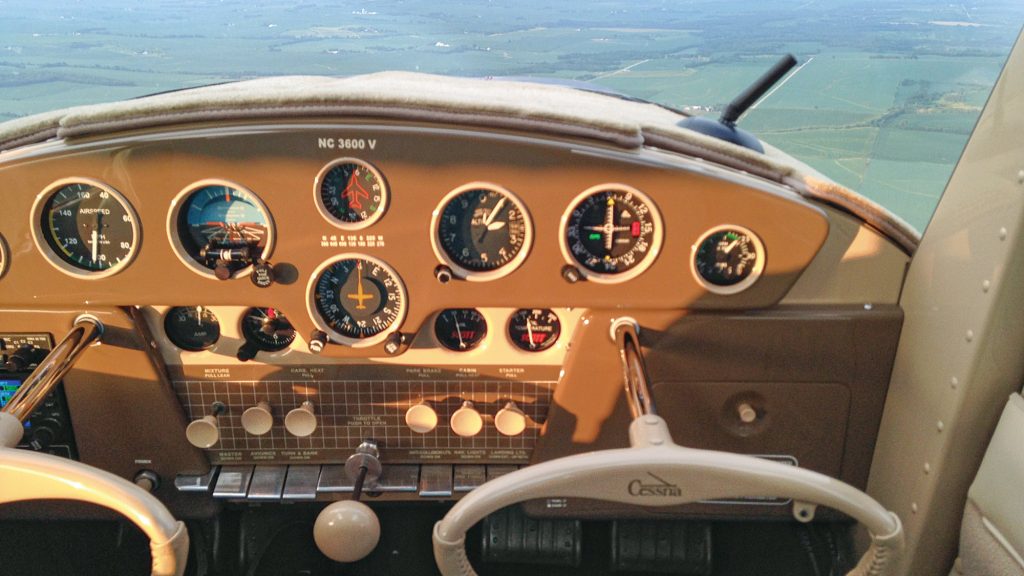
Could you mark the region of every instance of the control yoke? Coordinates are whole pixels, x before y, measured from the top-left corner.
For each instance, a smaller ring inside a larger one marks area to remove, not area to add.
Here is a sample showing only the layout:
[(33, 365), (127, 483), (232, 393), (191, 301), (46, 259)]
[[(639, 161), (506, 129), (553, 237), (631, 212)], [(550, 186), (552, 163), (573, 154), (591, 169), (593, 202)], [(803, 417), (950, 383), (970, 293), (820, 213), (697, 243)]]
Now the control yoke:
[(149, 537), (152, 561), (151, 574), (158, 576), (181, 576), (185, 571), (189, 546), (188, 533), (184, 524), (176, 520), (158, 499), (142, 488), (118, 476), (79, 462), (47, 454), (15, 449), (22, 437), (24, 423), (74, 365), (86, 348), (98, 342), (104, 331), (103, 324), (94, 316), (82, 315), (76, 319), (71, 330), (38, 365), (0, 412), (0, 485), (5, 487), (0, 493), (0, 503), (49, 499), (74, 500), (100, 505), (120, 513), (132, 521)]
[(28, 420), (38, 407), (73, 366), (84, 351), (99, 340), (105, 330), (103, 325), (95, 316), (83, 315), (77, 318), (68, 334), (56, 345), (23, 382), (17, 391), (0, 411), (17, 419), (17, 425), (9, 418), (0, 418), (0, 447), (14, 448), (21, 440), (23, 429), (20, 424)]
[(639, 342), (638, 331), (638, 325), (634, 319), (626, 317), (616, 319), (612, 324), (611, 331), (612, 338), (618, 346), (623, 369), (624, 383), (627, 400), (634, 420), (643, 416), (656, 415), (655, 404), (649, 388), (649, 381)]
[[(771, 496), (793, 501), (793, 517), (800, 522), (811, 522), (818, 504), (834, 508), (863, 523), (872, 537), (870, 546), (850, 575), (881, 576), (894, 567), (903, 546), (903, 531), (899, 518), (860, 490), (817, 472), (745, 455), (676, 446), (665, 421), (656, 414), (639, 341), (637, 322), (631, 318), (619, 318), (612, 323), (610, 336), (618, 346), (623, 368), (624, 389), (633, 418), (629, 431), (631, 447), (582, 453), (535, 464), (484, 483), (463, 497), (433, 529), (434, 557), (443, 576), (477, 576), (465, 551), (466, 532), (486, 516), (502, 508), (527, 500), (557, 498), (595, 499), (647, 507), (665, 507), (714, 500)], [(635, 490), (648, 478), (658, 479), (657, 490)]]

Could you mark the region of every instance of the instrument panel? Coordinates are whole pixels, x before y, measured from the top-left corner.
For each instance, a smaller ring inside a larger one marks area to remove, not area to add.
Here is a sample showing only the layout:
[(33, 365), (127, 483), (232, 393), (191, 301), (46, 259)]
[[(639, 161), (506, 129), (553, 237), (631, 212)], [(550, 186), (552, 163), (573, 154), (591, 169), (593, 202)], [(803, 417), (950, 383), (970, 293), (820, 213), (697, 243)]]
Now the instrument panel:
[[(117, 459), (107, 467), (129, 476), (142, 464), (166, 475), (206, 473), (196, 460), (229, 467), (336, 467), (369, 437), (378, 442), (384, 467), (446, 467), (453, 474), (478, 465), (515, 466), (618, 442), (619, 364), (607, 327), (615, 316), (631, 314), (641, 321), (653, 347), (679, 322), (714, 328), (725, 314), (771, 309), (784, 298), (829, 238), (830, 217), (825, 210), (775, 183), (652, 149), (630, 150), (500, 131), (379, 122), (326, 121), (199, 125), (45, 144), (0, 155), (0, 175), (11, 193), (0, 227), (10, 253), (0, 252), (0, 300), (28, 323), (31, 309), (112, 310), (143, 328), (131, 349), (104, 348), (107, 359), (153, 352), (152, 397), (161, 396), (165, 413), (133, 412), (135, 428), (150, 420), (162, 422), (159, 441), (118, 430), (134, 448), (123, 455), (95, 451), (118, 421), (100, 418), (81, 430), (85, 460)], [(821, 449), (829, 459), (801, 450), (798, 419), (767, 420), (746, 443), (757, 441), (752, 453), (790, 454), (826, 473), (838, 474), (844, 451), (842, 441)], [(733, 376), (736, 397), (705, 399), (721, 417), (694, 446), (733, 438), (733, 414), (746, 401), (772, 411), (776, 392), (746, 373)], [(94, 374), (121, 369), (109, 360), (71, 382), (70, 399), (94, 416), (102, 414)], [(731, 365), (760, 344), (740, 336), (707, 357)], [(123, 393), (140, 389), (133, 376), (105, 377), (105, 400), (124, 402)], [(652, 354), (654, 374), (700, 338)], [(162, 442), (175, 444), (174, 463), (151, 449)], [(845, 429), (845, 412), (836, 412), (836, 429)], [(338, 148), (348, 141), (366, 141), (362, 148)], [(836, 321), (827, 334), (841, 333), (846, 324)]]
[[(27, 231), (36, 244), (29, 254), (18, 245), (18, 260), (0, 283), (0, 296), (10, 303), (65, 304), (75, 299), (96, 304), (253, 305), (285, 313), (295, 332), (336, 356), (382, 357), (404, 349), (429, 316), (441, 310), (478, 306), (513, 306), (525, 308), (629, 306), (630, 301), (654, 309), (768, 307), (782, 297), (823, 244), (829, 225), (823, 211), (769, 183), (650, 151), (628, 153), (579, 143), (529, 139), (486, 131), (428, 131), (393, 125), (270, 125), (205, 130), (199, 128), (103, 142), (44, 145), (6, 160), (0, 171), (19, 183), (15, 203), (34, 197), (30, 222), (3, 221), (4, 233), (19, 239)], [(57, 283), (49, 269), (73, 277), (76, 286), (66, 294), (41, 291), (38, 287)], [(356, 155), (340, 153), (328, 144), (361, 139), (375, 141)]]

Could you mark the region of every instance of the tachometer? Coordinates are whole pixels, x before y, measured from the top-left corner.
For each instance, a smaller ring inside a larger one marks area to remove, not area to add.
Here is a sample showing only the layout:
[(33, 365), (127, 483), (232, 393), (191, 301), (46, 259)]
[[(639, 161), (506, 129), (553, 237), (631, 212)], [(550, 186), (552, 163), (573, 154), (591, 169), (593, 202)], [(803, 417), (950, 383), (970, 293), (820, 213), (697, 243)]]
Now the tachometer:
[(473, 281), (493, 280), (511, 273), (524, 261), (529, 251), (533, 235), (532, 223), (525, 207), (517, 197), (507, 190), (492, 184), (470, 183), (454, 190), (444, 197), (433, 214), (432, 241), (435, 252), (444, 263), (450, 266), (458, 277)]
[(324, 167), (316, 178), (315, 195), (316, 205), (321, 214), (334, 225), (342, 229), (353, 230), (364, 228), (369, 226), (381, 218), (386, 210), (388, 199), (388, 188), (381, 173), (369, 163), (353, 158), (343, 158), (330, 163)]
[(136, 254), (141, 235), (137, 217), (129, 202), (114, 189), (97, 181), (77, 178), (57, 181), (41, 193), (33, 207), (32, 230), (36, 245), (51, 264), (69, 275), (92, 278), (101, 278), (117, 273), (128, 265)]
[(610, 283), (622, 282), (638, 276), (653, 263), (660, 248), (663, 234), (661, 217), (651, 199), (636, 189), (618, 184), (607, 184), (590, 188), (575, 198), (562, 218), (560, 238), (563, 255), (569, 262), (579, 266), (584, 277), (595, 282)]
[(274, 229), (270, 213), (260, 199), (253, 193), (232, 183), (216, 180), (205, 180), (192, 185), (180, 194), (173, 204), (168, 223), (168, 233), (172, 244), (181, 260), (198, 273), (223, 279), (229, 278), (248, 268), (255, 260), (268, 258), (274, 244)]
[(704, 233), (693, 246), (693, 255), (691, 261), (691, 269), (697, 281), (709, 291), (720, 294), (733, 294), (743, 291), (757, 281), (763, 271), (765, 260), (765, 251), (762, 241), (750, 230), (739, 226), (723, 225), (711, 229)]
[(319, 266), (309, 282), (307, 306), (315, 324), (337, 342), (355, 347), (365, 347), (381, 342), (400, 327), (406, 313), (407, 297), (404, 285), (396, 272), (384, 262), (372, 257), (356, 254), (343, 254), (327, 261)]

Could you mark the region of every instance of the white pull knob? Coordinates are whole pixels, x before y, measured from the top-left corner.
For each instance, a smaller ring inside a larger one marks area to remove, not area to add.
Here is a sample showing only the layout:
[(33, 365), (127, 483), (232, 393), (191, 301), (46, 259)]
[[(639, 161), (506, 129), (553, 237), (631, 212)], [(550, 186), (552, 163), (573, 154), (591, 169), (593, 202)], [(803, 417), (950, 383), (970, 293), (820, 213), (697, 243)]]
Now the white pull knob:
[(456, 434), (463, 437), (471, 437), (476, 435), (482, 430), (483, 424), (483, 420), (480, 414), (473, 406), (472, 402), (465, 401), (462, 406), (453, 413), (450, 420), (451, 429)]
[(429, 404), (421, 403), (410, 407), (405, 414), (405, 421), (408, 427), (414, 432), (422, 434), (428, 433), (434, 430), (438, 423), (438, 416), (435, 410)]
[(313, 403), (309, 401), (305, 401), (299, 407), (292, 410), (285, 416), (285, 426), (288, 432), (297, 437), (306, 437), (312, 434), (316, 429), (318, 424), (314, 409)]
[(187, 439), (193, 446), (204, 449), (209, 448), (216, 444), (219, 439), (219, 429), (217, 416), (212, 415), (208, 415), (193, 421), (186, 427), (186, 435)]
[(250, 434), (259, 436), (265, 434), (270, 431), (273, 425), (273, 418), (269, 404), (265, 401), (259, 401), (256, 406), (251, 407), (244, 411), (241, 417), (241, 424), (244, 430)]
[(748, 424), (753, 423), (758, 417), (758, 413), (754, 407), (747, 403), (742, 403), (737, 410), (738, 416), (741, 422)]
[(526, 429), (526, 417), (522, 410), (518, 408), (514, 402), (510, 402), (495, 414), (495, 426), (500, 433), (507, 436), (515, 436), (520, 434)]

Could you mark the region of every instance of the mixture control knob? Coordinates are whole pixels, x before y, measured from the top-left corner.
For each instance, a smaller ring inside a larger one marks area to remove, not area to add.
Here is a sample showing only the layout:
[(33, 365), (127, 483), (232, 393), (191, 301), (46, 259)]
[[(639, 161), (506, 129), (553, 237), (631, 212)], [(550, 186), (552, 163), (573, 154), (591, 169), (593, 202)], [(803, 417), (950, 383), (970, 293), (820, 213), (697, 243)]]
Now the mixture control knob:
[(217, 415), (208, 415), (193, 421), (186, 427), (186, 435), (187, 439), (193, 446), (204, 449), (209, 448), (217, 443), (219, 439), (219, 428)]
[(325, 556), (337, 562), (355, 562), (367, 556), (377, 546), (380, 536), (380, 523), (376, 514), (365, 504), (351, 500), (343, 500), (331, 504), (321, 511), (314, 524), (314, 540), (316, 545)]
[(258, 436), (263, 435), (270, 431), (273, 425), (273, 418), (269, 404), (265, 401), (260, 401), (256, 405), (245, 410), (241, 417), (241, 424), (244, 430), (250, 434)]
[(299, 407), (292, 410), (286, 415), (284, 423), (288, 432), (297, 437), (306, 437), (312, 434), (316, 429), (318, 424), (313, 403), (307, 400), (302, 403)]
[(495, 416), (495, 426), (500, 433), (506, 436), (516, 436), (522, 433), (526, 427), (526, 417), (522, 410), (513, 402), (508, 402)]
[(186, 427), (186, 435), (187, 439), (193, 446), (204, 449), (209, 448), (216, 444), (219, 440), (219, 429), (218, 416), (226, 411), (226, 406), (222, 403), (218, 401), (213, 403), (211, 409), (212, 413), (201, 418), (193, 421)]
[(438, 416), (433, 407), (425, 403), (421, 403), (412, 406), (408, 409), (405, 415), (405, 421), (408, 427), (414, 432), (421, 434), (425, 434), (434, 430), (438, 423)]
[(471, 437), (476, 435), (482, 430), (483, 424), (483, 419), (479, 412), (473, 407), (473, 403), (469, 401), (465, 401), (462, 406), (453, 413), (450, 420), (451, 429), (456, 434), (462, 437)]

